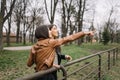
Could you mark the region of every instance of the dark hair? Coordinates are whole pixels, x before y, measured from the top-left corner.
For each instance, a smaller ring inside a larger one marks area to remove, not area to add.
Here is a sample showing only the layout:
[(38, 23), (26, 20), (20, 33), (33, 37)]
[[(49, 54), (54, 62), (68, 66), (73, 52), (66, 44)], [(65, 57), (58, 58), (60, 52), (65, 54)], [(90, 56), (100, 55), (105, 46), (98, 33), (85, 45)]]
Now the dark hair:
[(49, 38), (49, 31), (47, 25), (40, 25), (42, 26), (38, 26), (35, 31), (35, 37), (38, 39), (42, 38), (46, 39)]
[(51, 30), (53, 26), (54, 26), (58, 27), (54, 24), (49, 24), (51, 25), (48, 25), (49, 30)]

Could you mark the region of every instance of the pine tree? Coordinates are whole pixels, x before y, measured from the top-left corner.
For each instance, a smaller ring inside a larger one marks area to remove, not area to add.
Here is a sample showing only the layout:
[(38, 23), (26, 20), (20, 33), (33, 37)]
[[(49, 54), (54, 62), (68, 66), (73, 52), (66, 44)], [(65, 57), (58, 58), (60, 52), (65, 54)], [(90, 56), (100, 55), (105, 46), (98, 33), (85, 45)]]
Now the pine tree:
[(104, 28), (104, 30), (102, 34), (103, 42), (104, 45), (107, 45), (110, 40), (110, 33), (108, 29), (109, 28)]

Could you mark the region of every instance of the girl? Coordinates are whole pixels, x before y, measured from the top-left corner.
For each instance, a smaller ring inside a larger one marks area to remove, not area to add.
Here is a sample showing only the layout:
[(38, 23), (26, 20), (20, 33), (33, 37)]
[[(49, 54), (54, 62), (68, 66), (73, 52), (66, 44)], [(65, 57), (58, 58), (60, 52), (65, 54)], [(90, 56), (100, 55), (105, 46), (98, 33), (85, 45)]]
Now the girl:
[[(60, 64), (62, 59), (70, 61), (68, 60), (72, 60), (72, 57), (68, 55), (65, 55), (61, 54), (61, 47), (59, 46), (55, 48), (57, 49), (54, 50), (56, 50), (54, 63), (53, 66), (58, 67), (59, 67)], [(48, 27), (51, 33), (51, 38), (56, 39), (58, 36), (58, 31), (56, 25), (48, 25)], [(55, 80), (57, 80), (57, 71), (52, 72), (53, 75)]]

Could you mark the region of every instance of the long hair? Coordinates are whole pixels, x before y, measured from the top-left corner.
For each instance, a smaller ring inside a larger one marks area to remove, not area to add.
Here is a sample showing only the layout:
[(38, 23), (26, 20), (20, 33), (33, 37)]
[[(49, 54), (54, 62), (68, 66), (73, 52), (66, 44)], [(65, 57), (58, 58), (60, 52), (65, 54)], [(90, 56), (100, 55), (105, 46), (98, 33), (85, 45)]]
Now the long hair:
[(49, 38), (49, 31), (47, 25), (40, 25), (42, 26), (38, 26), (35, 31), (35, 37), (38, 39), (42, 38), (46, 39)]
[[(62, 47), (58, 46), (54, 49), (56, 49), (56, 53), (59, 54), (61, 54), (61, 48)], [(53, 27), (54, 26), (58, 27), (54, 24), (51, 24), (47, 26), (50, 31)]]

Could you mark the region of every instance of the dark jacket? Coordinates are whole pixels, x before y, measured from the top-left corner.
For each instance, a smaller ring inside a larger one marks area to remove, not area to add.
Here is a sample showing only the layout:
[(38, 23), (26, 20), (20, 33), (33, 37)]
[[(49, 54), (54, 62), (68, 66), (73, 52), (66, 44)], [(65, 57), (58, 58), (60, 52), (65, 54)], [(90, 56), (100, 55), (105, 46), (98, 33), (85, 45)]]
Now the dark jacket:
[(61, 60), (64, 59), (65, 61), (65, 55), (61, 54), (61, 47), (56, 47), (56, 53), (58, 57), (58, 65), (62, 64), (61, 63)]
[[(61, 60), (64, 59), (65, 61), (65, 55), (61, 54), (61, 47), (59, 46), (57, 47), (56, 48), (56, 52), (58, 61), (58, 65), (62, 64), (61, 63)], [(51, 72), (53, 73), (51, 74), (54, 79), (52, 80), (58, 80), (57, 77), (57, 71), (53, 71), (55, 72)]]

